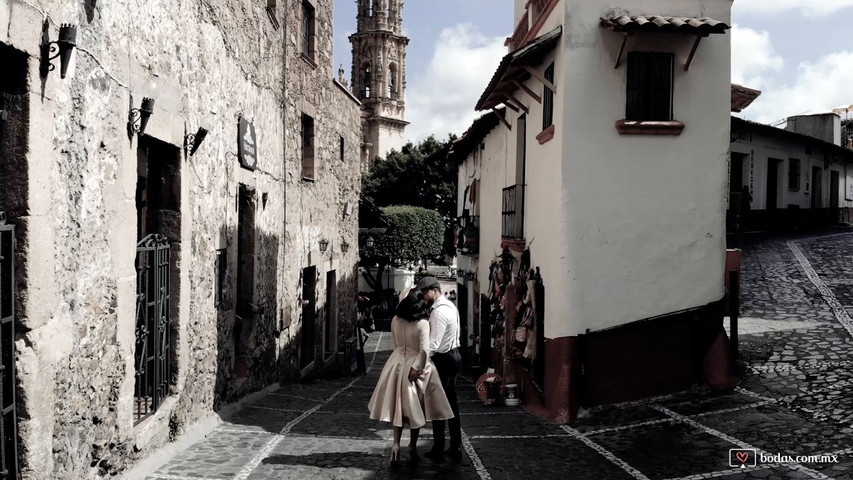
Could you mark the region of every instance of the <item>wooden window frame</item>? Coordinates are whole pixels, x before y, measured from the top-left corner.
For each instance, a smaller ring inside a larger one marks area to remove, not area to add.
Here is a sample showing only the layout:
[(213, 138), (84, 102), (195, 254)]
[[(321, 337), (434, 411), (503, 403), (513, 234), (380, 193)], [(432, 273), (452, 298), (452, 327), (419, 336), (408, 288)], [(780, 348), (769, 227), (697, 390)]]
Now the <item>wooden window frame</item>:
[(307, 0), (302, 0), (302, 10), (301, 53), (304, 58), (312, 63), (316, 62), (316, 9), (312, 3)]
[(302, 159), (302, 180), (314, 182), (316, 179), (316, 175), (315, 122), (314, 118), (303, 112), (301, 122)]
[[(543, 121), (542, 130), (543, 132), (553, 125), (554, 105), (554, 100), (555, 92), (546, 85), (543, 85), (543, 94), (542, 98), (543, 114)], [(555, 63), (553, 61), (544, 71), (544, 78), (553, 84), (554, 78)]]

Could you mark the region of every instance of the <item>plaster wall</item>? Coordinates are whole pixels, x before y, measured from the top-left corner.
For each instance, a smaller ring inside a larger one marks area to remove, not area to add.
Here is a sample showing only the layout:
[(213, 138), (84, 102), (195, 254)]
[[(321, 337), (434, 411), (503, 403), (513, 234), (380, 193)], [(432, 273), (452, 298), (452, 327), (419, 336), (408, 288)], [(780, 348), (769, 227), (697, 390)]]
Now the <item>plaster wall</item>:
[(619, 9), (608, 2), (565, 2), (564, 14), (562, 79), (558, 94), (564, 109), (558, 126), (563, 132), (562, 176), (563, 194), (561, 201), (565, 222), (565, 263), (567, 319), (562, 330), (548, 335), (575, 335), (707, 304), (722, 298), (725, 245), (724, 225), (726, 174), (729, 144), (730, 35), (713, 35), (703, 40), (688, 72), (684, 68), (694, 37), (670, 35), (641, 34), (630, 37), (626, 51), (675, 51), (674, 118), (687, 125), (680, 136), (618, 135), (613, 123), (625, 117), (626, 67), (614, 68), (623, 37), (600, 27), (598, 18), (623, 14), (651, 14), (710, 17), (730, 24), (730, 0), (684, 1), (649, 0), (640, 2), (622, 2)]
[[(742, 168), (744, 183), (750, 185), (753, 199), (751, 205), (752, 210), (767, 210), (768, 170), (768, 159), (779, 160), (777, 184), (777, 208), (784, 209), (793, 204), (804, 210), (811, 207), (811, 197), (814, 193), (814, 180), (812, 176), (812, 167), (821, 168), (821, 176), (818, 180), (822, 187), (822, 206), (827, 209), (830, 204), (830, 171), (839, 172), (839, 207), (853, 207), (853, 161), (837, 158), (834, 152), (819, 146), (811, 146), (808, 150), (803, 142), (792, 139), (782, 139), (753, 132), (751, 142), (739, 140), (731, 144), (731, 154), (740, 154), (745, 156)], [(790, 189), (788, 176), (791, 159), (799, 159), (801, 168), (799, 189)], [(831, 159), (826, 169), (825, 157)], [(809, 188), (805, 189), (808, 182)]]

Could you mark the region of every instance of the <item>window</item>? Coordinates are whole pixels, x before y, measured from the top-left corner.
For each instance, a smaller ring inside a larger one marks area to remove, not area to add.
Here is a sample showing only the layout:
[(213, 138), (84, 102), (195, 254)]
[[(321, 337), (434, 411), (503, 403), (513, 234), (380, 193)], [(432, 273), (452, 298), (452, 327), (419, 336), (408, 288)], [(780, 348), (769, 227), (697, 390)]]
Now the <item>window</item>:
[(800, 187), (801, 168), (801, 164), (799, 159), (794, 159), (789, 159), (788, 182), (788, 186), (789, 190), (799, 191)]
[[(543, 101), (543, 123), (542, 130), (545, 130), (553, 124), (554, 93), (548, 86), (544, 86)], [(554, 80), (554, 63), (552, 62), (544, 72), (545, 79), (553, 84)]]
[(340, 143), (340, 161), (343, 162), (345, 161), (345, 141), (343, 137), (341, 135), (339, 145)]
[(315, 26), (316, 22), (315, 15), (315, 8), (308, 2), (303, 0), (302, 7), (302, 54), (314, 62), (315, 42)]
[(629, 52), (628, 57), (627, 101), (626, 112), (626, 119), (630, 121), (672, 121), (672, 93), (674, 56), (670, 53)]
[(314, 128), (314, 119), (308, 115), (303, 113), (302, 118), (302, 176), (304, 180), (315, 180), (315, 166), (314, 143), (315, 139)]
[(389, 67), (389, 98), (393, 100), (397, 99), (397, 73), (395, 64)]
[(372, 74), (370, 65), (366, 64), (363, 68), (362, 83), (363, 81), (362, 90), (362, 99), (370, 98), (371, 94)]

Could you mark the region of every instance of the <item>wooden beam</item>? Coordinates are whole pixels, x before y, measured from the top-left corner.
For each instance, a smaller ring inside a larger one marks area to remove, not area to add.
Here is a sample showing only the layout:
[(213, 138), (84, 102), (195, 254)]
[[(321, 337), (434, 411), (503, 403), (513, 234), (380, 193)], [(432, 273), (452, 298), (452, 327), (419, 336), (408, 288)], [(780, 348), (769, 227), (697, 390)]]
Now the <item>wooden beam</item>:
[(525, 65), (523, 68), (532, 76), (538, 80), (544, 85), (551, 89), (552, 91), (556, 92), (556, 88), (554, 84), (546, 79), (543, 75), (534, 69), (529, 66)]
[(541, 104), (541, 97), (534, 92), (524, 84), (517, 80), (513, 80), (513, 82), (518, 88), (522, 90), (536, 102)]
[(524, 114), (529, 114), (529, 110), (526, 106), (510, 93), (506, 94), (506, 98), (510, 100), (514, 103), (526, 113)]
[(519, 108), (514, 105), (509, 103), (505, 100), (503, 102), (506, 107), (516, 112), (519, 112)]
[(684, 71), (688, 71), (700, 42), (702, 38), (703, 37), (697, 35), (696, 39), (693, 45), (692, 49), (690, 53), (687, 61), (684, 67)]
[(501, 121), (509, 130), (512, 130), (511, 126), (507, 121), (505, 118), (496, 108), (492, 107), (492, 111)]
[(621, 65), (621, 61), (625, 51), (628, 38), (630, 35), (630, 33), (625, 33), (624, 35), (622, 44), (618, 54), (614, 68), (614, 69), (618, 69)]

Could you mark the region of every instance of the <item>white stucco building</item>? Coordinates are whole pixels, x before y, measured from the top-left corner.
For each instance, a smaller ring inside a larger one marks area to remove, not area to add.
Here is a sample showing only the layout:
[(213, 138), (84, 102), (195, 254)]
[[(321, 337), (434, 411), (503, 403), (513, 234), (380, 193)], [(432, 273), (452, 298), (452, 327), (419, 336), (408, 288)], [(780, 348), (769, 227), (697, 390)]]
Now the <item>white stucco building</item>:
[[(726, 350), (721, 318), (724, 290), (726, 185), (730, 130), (730, 0), (642, 1), (516, 0), (516, 31), (507, 42), (509, 49), (475, 108), (486, 112), (455, 145), (451, 158), (459, 164), (459, 213), (463, 226), (461, 243), (468, 243), (459, 264), (467, 308), (463, 308), (470, 354), (482, 364), (505, 362), (505, 375), (524, 384), (526, 405), (543, 410), (553, 421), (569, 421), (581, 406), (633, 399), (685, 388), (709, 378), (702, 361)], [(528, 346), (521, 355), (516, 334), (517, 301), (526, 297), (535, 307), (535, 325), (528, 329)], [(498, 305), (507, 320), (506, 346), (493, 342), (502, 355), (489, 351)], [(510, 265), (512, 281), (495, 272)], [(723, 372), (729, 369), (725, 361), (711, 363)]]
[[(744, 229), (767, 228), (781, 228), (805, 224), (812, 225), (828, 225), (850, 222), (853, 205), (853, 152), (850, 148), (849, 133), (841, 127), (842, 119), (835, 111), (819, 114), (788, 117), (784, 129), (732, 117), (729, 217), (730, 228), (734, 222), (733, 213), (740, 213), (739, 223)], [(747, 207), (743, 187), (749, 188), (751, 200)]]

